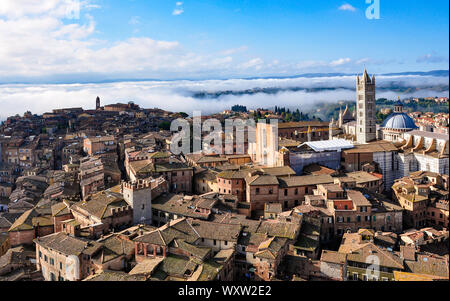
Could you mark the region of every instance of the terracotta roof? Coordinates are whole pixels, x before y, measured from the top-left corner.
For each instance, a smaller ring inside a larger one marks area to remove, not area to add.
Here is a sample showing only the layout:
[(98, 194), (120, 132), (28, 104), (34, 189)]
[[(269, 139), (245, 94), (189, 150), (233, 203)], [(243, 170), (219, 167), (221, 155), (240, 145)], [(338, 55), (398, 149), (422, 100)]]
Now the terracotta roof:
[(146, 281), (146, 277), (137, 275), (132, 275), (122, 272), (112, 271), (106, 270), (108, 271), (102, 271), (101, 273), (90, 276), (83, 280), (84, 281), (100, 281), (104, 282), (109, 281), (134, 281), (132, 282), (141, 281)]
[(305, 176), (300, 176), (282, 177), (278, 178), (278, 179), (280, 183), (280, 187), (285, 188), (289, 187), (302, 186), (308, 186), (322, 184), (327, 184), (332, 183), (335, 181), (334, 180), (331, 176), (327, 175), (309, 175)]
[(347, 254), (343, 253), (340, 253), (336, 251), (327, 250), (323, 250), (321, 256), (320, 261), (339, 264), (344, 264), (346, 260)]
[(442, 257), (436, 257), (425, 255), (417, 255), (417, 260), (415, 261), (405, 260), (405, 266), (407, 270), (413, 273), (429, 275), (441, 277), (449, 278), (449, 265), (448, 260)]
[(88, 201), (82, 201), (74, 204), (72, 208), (76, 210), (78, 208), (86, 210), (90, 214), (100, 219), (112, 216), (112, 212), (111, 209), (116, 208), (129, 207), (128, 203), (124, 199), (122, 195), (105, 190), (105, 191), (100, 192), (93, 195), (91, 197)]
[(264, 175), (256, 175), (254, 176), (245, 178), (248, 185), (252, 186), (256, 186), (275, 185), (279, 185), (279, 182), (277, 177), (276, 176)]
[(39, 226), (49, 226), (53, 225), (53, 222), (50, 216), (44, 216), (39, 213), (36, 209), (30, 209), (22, 214), (17, 220), (13, 223), (8, 231), (10, 232), (21, 231), (31, 230), (39, 224)]
[(62, 232), (58, 232), (60, 233), (51, 234), (47, 236), (41, 237), (34, 240), (35, 243), (45, 248), (55, 250), (66, 255), (73, 255), (78, 256), (83, 253), (86, 254), (93, 254), (98, 250), (102, 248), (102, 244), (94, 241), (88, 241), (80, 238), (76, 238)]
[(151, 275), (153, 272), (164, 259), (165, 258), (160, 257), (156, 257), (158, 258), (147, 259), (137, 264), (129, 273), (129, 275)]
[(350, 253), (347, 254), (348, 261), (358, 262), (365, 263), (368, 256), (373, 255), (377, 255), (380, 261), (379, 265), (383, 267), (387, 267), (399, 269), (403, 269), (404, 268), (402, 259), (389, 251), (385, 251), (371, 243), (367, 243), (358, 249), (354, 250)]

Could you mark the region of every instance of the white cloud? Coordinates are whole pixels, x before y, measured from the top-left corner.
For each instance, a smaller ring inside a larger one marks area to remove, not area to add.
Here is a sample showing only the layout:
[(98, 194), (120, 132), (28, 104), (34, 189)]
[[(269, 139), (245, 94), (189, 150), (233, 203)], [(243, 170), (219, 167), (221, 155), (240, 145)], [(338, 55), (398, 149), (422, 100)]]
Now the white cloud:
[(178, 15), (182, 15), (180, 14), (184, 13), (184, 9), (182, 8), (177, 8), (173, 10), (172, 15), (176, 16)]
[(351, 59), (349, 58), (340, 58), (340, 59), (330, 62), (330, 66), (338, 66), (350, 63), (351, 61)]
[(338, 8), (340, 10), (348, 11), (352, 11), (352, 12), (356, 11), (356, 8), (353, 6), (347, 3), (345, 3)]
[[(337, 102), (343, 100), (353, 100), (355, 96), (354, 88), (355, 82), (355, 76), (339, 76), (341, 77), (292, 78), (278, 79), (274, 78), (245, 80), (240, 79), (191, 81), (186, 80), (168, 81), (125, 82), (98, 84), (42, 85), (0, 85), (1, 104), (0, 121), (11, 115), (22, 114), (29, 109), (34, 113), (42, 113), (56, 108), (71, 107), (83, 107), (87, 109), (94, 107), (96, 96), (100, 96), (103, 104), (133, 101), (145, 108), (152, 108), (156, 107), (172, 111), (183, 111), (190, 113), (194, 108), (205, 113), (212, 113), (227, 109), (236, 104), (245, 105), (249, 108), (268, 107), (279, 105), (307, 110), (319, 102)], [(397, 86), (410, 87), (424, 87), (437, 84), (448, 85), (448, 77), (414, 76), (377, 76), (377, 97), (397, 98), (398, 92), (385, 89), (393, 83)], [(193, 97), (194, 93), (203, 92), (214, 93), (220, 91), (242, 91), (255, 88), (294, 88), (340, 88), (336, 90), (310, 93), (303, 91), (296, 92), (285, 90), (275, 94), (260, 93), (240, 96), (228, 95), (212, 99), (199, 99)], [(448, 91), (441, 92), (421, 90), (412, 94), (404, 94), (403, 97), (416, 96), (448, 96)]]
[[(105, 74), (115, 77), (129, 76), (152, 77), (169, 77), (169, 74), (192, 72), (206, 72), (210, 70), (224, 70), (229, 67), (230, 58), (228, 54), (213, 53), (208, 55), (202, 55), (185, 50), (177, 41), (158, 41), (147, 37), (131, 38), (111, 43), (92, 38), (96, 28), (95, 20), (85, 12), (89, 8), (98, 7), (87, 1), (81, 1), (82, 20), (64, 20), (67, 9), (71, 8), (70, 3), (65, 1), (47, 0), (38, 1), (30, 0), (0, 0), (0, 83), (7, 78), (15, 81), (21, 78), (27, 78), (76, 74)], [(136, 26), (140, 21), (138, 17), (134, 17), (128, 22)]]
[[(124, 39), (112, 42), (96, 38), (97, 28), (96, 20), (89, 14), (89, 10), (100, 8), (91, 0), (80, 1), (80, 19), (67, 19), (67, 12), (73, 8), (73, 0), (0, 0), (0, 83), (17, 82), (63, 82), (94, 81), (119, 78), (159, 78), (166, 79), (189, 78), (214, 78), (281, 75), (289, 75), (316, 72), (353, 72), (360, 62), (344, 58), (327, 61), (300, 61), (288, 62), (274, 58), (269, 60), (262, 57), (253, 57), (247, 53), (247, 46), (235, 46), (212, 53), (197, 53), (184, 48), (178, 41), (162, 41), (143, 36)], [(129, 20), (136, 34), (140, 20), (136, 15)], [(183, 10), (183, 2), (175, 2), (175, 10)]]
[(253, 68), (257, 70), (261, 69), (263, 67), (264, 61), (260, 58), (255, 58), (241, 64), (241, 68), (246, 69)]
[(129, 23), (131, 25), (135, 26), (140, 24), (141, 23), (140, 18), (139, 16), (134, 16), (130, 18)]
[(230, 55), (238, 53), (247, 51), (248, 49), (248, 47), (246, 46), (241, 46), (241, 47), (229, 49), (225, 50), (221, 52), (220, 53), (224, 55)]
[(435, 63), (448, 62), (448, 58), (446, 58), (442, 56), (437, 55), (436, 53), (431, 53), (433, 54), (428, 54), (418, 57), (416, 61), (418, 63)]
[(171, 14), (175, 16), (180, 15), (184, 13), (184, 10), (182, 6), (183, 4), (183, 2), (176, 2), (176, 7)]

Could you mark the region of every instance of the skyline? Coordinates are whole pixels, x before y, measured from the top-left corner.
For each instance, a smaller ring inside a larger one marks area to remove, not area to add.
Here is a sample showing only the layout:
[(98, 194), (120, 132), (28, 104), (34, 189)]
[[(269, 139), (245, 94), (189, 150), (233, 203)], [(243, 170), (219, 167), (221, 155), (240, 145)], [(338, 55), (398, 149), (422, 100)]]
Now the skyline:
[[(294, 109), (310, 110), (317, 103), (335, 103), (346, 100), (354, 100), (356, 75), (345, 76), (242, 79), (214, 80), (135, 81), (100, 83), (70, 84), (14, 84), (0, 85), (0, 91), (2, 107), (0, 114), (0, 120), (16, 114), (22, 114), (26, 111), (39, 114), (54, 109), (72, 107), (94, 108), (95, 98), (99, 96), (103, 104), (109, 104), (132, 101), (144, 108), (159, 108), (175, 112), (180, 111), (191, 113), (194, 108), (205, 113), (214, 113), (229, 109), (236, 104), (244, 105), (249, 108), (272, 108), (276, 105)], [(388, 76), (377, 76), (377, 98), (396, 99), (399, 95), (403, 98), (412, 97), (449, 97), (448, 76), (412, 75), (392, 75)], [(276, 93), (261, 91), (257, 93), (220, 94), (225, 91), (240, 92), (255, 88), (264, 89), (278, 89)], [(217, 97), (196, 97), (196, 93), (218, 93)]]
[(0, 0), (0, 283), (65, 282), (146, 282), (143, 292), (153, 286), (169, 297), (178, 296), (210, 299), (216, 296), (278, 296), (282, 293), (304, 293), (303, 285), (310, 281), (317, 297), (321, 292), (316, 286), (341, 283), (420, 281), (449, 281), (449, 208), (450, 167), (449, 20), (449, 2), (413, 0)]
[(154, 1), (66, 0), (45, 0), (38, 4), (27, 1), (3, 0), (0, 5), (0, 44), (6, 45), (0, 53), (0, 83), (62, 83), (93, 82), (123, 79), (153, 79), (158, 80), (235, 78), (289, 76), (307, 73), (355, 73), (367, 68), (373, 73), (383, 73), (448, 69), (448, 25), (448, 4), (444, 1), (430, 4), (423, 1), (380, 1), (380, 19), (367, 19), (366, 14), (367, 5), (364, 0), (342, 1), (279, 1), (275, 4), (268, 1)]

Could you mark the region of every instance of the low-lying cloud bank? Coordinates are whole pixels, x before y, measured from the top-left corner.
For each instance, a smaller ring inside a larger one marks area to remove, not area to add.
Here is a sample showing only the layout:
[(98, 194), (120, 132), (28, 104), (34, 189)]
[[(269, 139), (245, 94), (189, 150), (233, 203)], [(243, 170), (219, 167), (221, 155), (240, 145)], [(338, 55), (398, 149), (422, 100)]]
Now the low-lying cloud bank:
[[(4, 120), (9, 116), (23, 113), (28, 110), (34, 113), (41, 114), (56, 108), (81, 107), (87, 109), (95, 107), (95, 97), (100, 96), (103, 104), (133, 101), (146, 109), (156, 107), (171, 111), (183, 111), (191, 114), (193, 110), (200, 110), (206, 114), (229, 109), (232, 105), (239, 104), (252, 108), (272, 107), (276, 105), (297, 108), (305, 111), (311, 109), (320, 102), (335, 102), (343, 100), (354, 100), (355, 76), (335, 76), (333, 77), (303, 77), (295, 78), (207, 80), (201, 81), (190, 81), (186, 80), (172, 81), (119, 82), (111, 83), (89, 84), (32, 85), (16, 84), (0, 85), (0, 120)], [(448, 85), (449, 77), (409, 75), (407, 76), (381, 76), (377, 77), (378, 98), (384, 97), (393, 100), (398, 95), (405, 97), (449, 96)], [(270, 88), (275, 89), (276, 93), (256, 92), (248, 92), (248, 90)], [(216, 96), (203, 98), (195, 97), (200, 93), (208, 93)], [(316, 89), (313, 93), (300, 89)], [(246, 92), (230, 94), (225, 91)]]

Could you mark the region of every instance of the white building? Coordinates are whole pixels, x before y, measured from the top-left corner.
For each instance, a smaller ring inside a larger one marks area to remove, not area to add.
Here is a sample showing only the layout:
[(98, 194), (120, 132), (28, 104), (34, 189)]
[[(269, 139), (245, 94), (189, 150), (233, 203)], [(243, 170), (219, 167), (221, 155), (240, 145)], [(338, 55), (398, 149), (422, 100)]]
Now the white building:
[(443, 174), (449, 174), (449, 135), (415, 130), (403, 134), (404, 140), (400, 146), (401, 152), (398, 153), (400, 169), (399, 177), (408, 177), (411, 172), (420, 171), (428, 171)]

